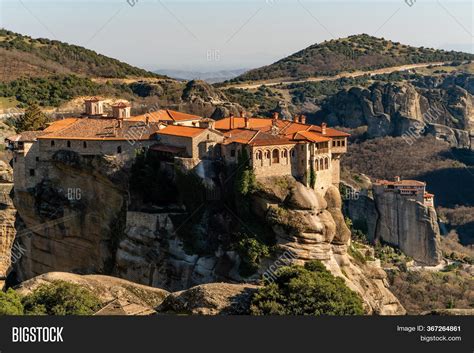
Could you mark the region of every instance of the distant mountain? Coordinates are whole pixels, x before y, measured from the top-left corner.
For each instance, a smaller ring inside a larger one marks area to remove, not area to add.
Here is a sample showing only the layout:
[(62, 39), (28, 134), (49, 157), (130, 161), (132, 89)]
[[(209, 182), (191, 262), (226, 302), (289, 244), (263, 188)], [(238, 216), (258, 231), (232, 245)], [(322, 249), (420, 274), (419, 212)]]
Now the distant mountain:
[(186, 71), (187, 70), (158, 70), (154, 71), (155, 73), (168, 76), (180, 80), (201, 80), (205, 81), (209, 83), (217, 83), (232, 79), (247, 72), (249, 69), (224, 70), (212, 72)]
[(77, 74), (81, 76), (111, 78), (144, 77), (154, 77), (158, 78), (162, 76), (130, 65), (79, 46), (67, 44), (56, 40), (51, 40), (42, 38), (36, 39), (9, 31), (4, 29), (0, 29), (0, 61), (4, 69), (0, 71), (0, 81), (11, 81), (23, 77), (42, 77), (59, 74)]
[(267, 66), (249, 71), (231, 81), (235, 82), (267, 80), (281, 78), (288, 78), (301, 79), (316, 76), (335, 75), (341, 72), (360, 70), (367, 71), (393, 66), (444, 61), (470, 60), (474, 59), (474, 54), (451, 51), (412, 47), (380, 38), (373, 37), (366, 34), (361, 34), (333, 40), (325, 41), (319, 44), (315, 44), (275, 63)]

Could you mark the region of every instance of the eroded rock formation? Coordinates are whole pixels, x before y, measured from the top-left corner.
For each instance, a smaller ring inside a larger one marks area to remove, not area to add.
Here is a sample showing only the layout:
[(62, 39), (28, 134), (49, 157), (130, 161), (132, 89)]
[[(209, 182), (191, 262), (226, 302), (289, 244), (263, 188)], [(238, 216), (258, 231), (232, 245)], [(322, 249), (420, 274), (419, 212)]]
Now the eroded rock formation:
[(387, 136), (405, 136), (409, 139), (413, 139), (420, 135), (431, 134), (450, 143), (451, 147), (464, 148), (473, 148), (472, 143), (474, 132), (474, 99), (472, 89), (472, 80), (451, 77), (435, 80), (427, 76), (422, 82), (383, 83), (377, 82), (368, 88), (354, 87), (343, 90), (328, 99), (323, 106), (322, 115), (333, 125), (355, 128), (361, 126), (368, 126), (367, 135), (371, 138)]
[(367, 190), (362, 190), (358, 198), (345, 201), (344, 209), (346, 213), (357, 226), (367, 233), (368, 240), (373, 242), (378, 241), (397, 247), (405, 254), (411, 257), (421, 265), (438, 265), (442, 259), (440, 247), (440, 233), (436, 211), (433, 207), (426, 206), (409, 197), (394, 193), (375, 193), (369, 196)]
[(301, 264), (310, 260), (319, 260), (335, 275), (344, 279), (348, 287), (360, 294), (365, 304), (366, 310), (370, 313), (385, 315), (406, 313), (394, 295), (389, 291), (386, 273), (379, 266), (376, 262), (358, 263), (348, 254), (351, 234), (345, 223), (341, 210), (341, 198), (338, 190), (334, 185), (328, 189), (324, 198), (316, 191), (306, 188), (301, 184), (290, 178), (285, 178), (285, 181), (270, 178), (265, 181), (260, 181), (261, 190), (255, 197), (256, 211), (260, 214), (266, 214), (267, 221), (272, 224), (277, 238), (277, 242), (283, 252), (290, 252), (293, 256), (285, 256), (289, 263)]

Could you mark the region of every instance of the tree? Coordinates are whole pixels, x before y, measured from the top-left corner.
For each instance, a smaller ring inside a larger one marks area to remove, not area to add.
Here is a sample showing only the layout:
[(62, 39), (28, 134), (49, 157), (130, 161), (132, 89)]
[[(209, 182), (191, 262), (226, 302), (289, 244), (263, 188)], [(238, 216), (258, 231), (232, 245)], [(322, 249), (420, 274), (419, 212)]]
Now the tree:
[(0, 291), (0, 315), (23, 315), (23, 307), (20, 295), (11, 288), (6, 291), (7, 292)]
[(41, 285), (30, 294), (24, 297), (22, 302), (25, 310), (25, 314), (36, 315), (92, 315), (100, 308), (101, 302), (93, 293), (77, 284), (70, 283), (62, 281), (54, 281), (54, 282)]
[(349, 289), (341, 278), (336, 278), (318, 261), (308, 262), (304, 267), (295, 265), (283, 267), (277, 270), (275, 281), (266, 279), (264, 285), (254, 296), (252, 300), (251, 311), (252, 315), (364, 315), (362, 301), (358, 294)]
[(25, 114), (20, 117), (17, 121), (15, 127), (18, 133), (29, 130), (41, 130), (45, 128), (49, 120), (48, 118), (41, 110), (35, 103), (26, 110)]

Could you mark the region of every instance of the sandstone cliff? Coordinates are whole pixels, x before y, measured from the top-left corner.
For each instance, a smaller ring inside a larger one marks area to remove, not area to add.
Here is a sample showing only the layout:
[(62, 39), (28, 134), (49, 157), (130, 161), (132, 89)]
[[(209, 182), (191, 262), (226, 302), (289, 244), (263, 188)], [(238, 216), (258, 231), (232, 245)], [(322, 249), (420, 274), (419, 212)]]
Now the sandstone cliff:
[(324, 197), (314, 190), (306, 188), (301, 184), (288, 177), (285, 182), (270, 178), (265, 182), (261, 182), (262, 187), (255, 197), (256, 212), (266, 215), (267, 222), (271, 223), (277, 237), (277, 242), (283, 252), (292, 254), (284, 258), (290, 263), (300, 264), (310, 260), (320, 260), (335, 275), (344, 279), (348, 287), (360, 294), (368, 312), (383, 315), (404, 314), (405, 311), (393, 294), (388, 289), (388, 284), (386, 275), (376, 262), (358, 263), (348, 254), (351, 234), (345, 223), (341, 210), (342, 203), (338, 188), (331, 186)]
[[(59, 152), (50, 163), (48, 178), (43, 180), (32, 190), (16, 193), (15, 204), (28, 235), (16, 239), (17, 243), (26, 249), (25, 254), (12, 266), (17, 280), (22, 281), (47, 272), (60, 271), (88, 274), (109, 274), (142, 284), (174, 291), (212, 282), (243, 282), (255, 280), (260, 276), (242, 278), (239, 272), (240, 258), (232, 246), (233, 228), (242, 221), (224, 206), (224, 199), (211, 199), (211, 206), (192, 212), (191, 217), (183, 204), (150, 207), (142, 210), (129, 210), (126, 168), (115, 160), (104, 158), (84, 158), (73, 153)], [(345, 224), (341, 209), (341, 199), (337, 187), (330, 187), (325, 196), (305, 187), (292, 178), (259, 181), (259, 190), (253, 196), (252, 213), (271, 226), (282, 254), (289, 250), (293, 255), (291, 262), (299, 263), (315, 259), (321, 260), (334, 275), (344, 278), (348, 286), (360, 294), (364, 301), (367, 312), (379, 314), (402, 314), (405, 310), (387, 288), (386, 275), (375, 262), (358, 263), (347, 253), (351, 235)], [(260, 262), (260, 275), (276, 260), (279, 253)], [(81, 189), (81, 197), (77, 199), (66, 197), (69, 188)], [(189, 227), (189, 239), (183, 238), (182, 227)], [(176, 300), (180, 301), (183, 296), (177, 295)]]
[(387, 136), (405, 136), (409, 139), (413, 139), (420, 135), (431, 134), (450, 143), (452, 147), (463, 148), (473, 148), (472, 141), (474, 134), (474, 100), (472, 88), (472, 76), (449, 76), (445, 78), (424, 77), (411, 82), (387, 83), (376, 82), (368, 88), (354, 87), (342, 90), (327, 100), (323, 105), (321, 114), (330, 124), (355, 128), (361, 126), (368, 126), (367, 134), (369, 138)]
[[(109, 273), (114, 264), (116, 244), (123, 232), (124, 214), (126, 207), (126, 191), (120, 181), (124, 179), (115, 174), (120, 172), (115, 160), (104, 158), (87, 159), (70, 152), (59, 151), (45, 167), (48, 168), (48, 178), (44, 179), (33, 188), (27, 191), (16, 191), (14, 201), (20, 217), (18, 231), (22, 232), (22, 236), (15, 239), (15, 245), (26, 250), (13, 267), (16, 279), (22, 281), (44, 273), (56, 271), (83, 273)], [(74, 189), (74, 193), (67, 192)]]
[(434, 208), (426, 206), (415, 200), (396, 193), (375, 193), (369, 196), (367, 190), (363, 190), (357, 200), (346, 200), (344, 207), (345, 212), (356, 226), (360, 227), (367, 234), (369, 242), (380, 241), (396, 247), (422, 265), (438, 265), (442, 259), (440, 247), (440, 233), (437, 214)]
[(1, 226), (0, 231), (0, 288), (3, 287), (4, 281), (8, 275), (8, 271), (12, 262), (16, 262), (25, 250), (20, 247), (14, 247), (12, 250), (13, 243), (17, 232), (15, 227), (16, 215), (16, 210), (13, 204), (12, 196), (13, 190), (12, 170), (10, 166), (5, 163), (0, 161), (0, 222)]

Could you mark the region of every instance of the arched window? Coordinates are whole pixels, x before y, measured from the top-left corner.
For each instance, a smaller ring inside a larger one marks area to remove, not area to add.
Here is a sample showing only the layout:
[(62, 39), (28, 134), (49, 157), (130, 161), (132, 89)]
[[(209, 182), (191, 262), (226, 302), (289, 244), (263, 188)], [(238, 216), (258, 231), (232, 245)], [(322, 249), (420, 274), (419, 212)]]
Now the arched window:
[(319, 165), (319, 160), (315, 160), (315, 170), (318, 171), (320, 170)]
[(120, 146), (117, 147), (117, 152), (118, 154), (122, 153), (122, 147)]
[(319, 162), (319, 170), (323, 170), (324, 169), (323, 160), (324, 159), (320, 159)]
[(325, 161), (325, 169), (329, 169), (329, 160), (326, 156), (324, 163)]
[(288, 150), (285, 149), (282, 153), (282, 157), (287, 158), (288, 156)]
[(279, 163), (280, 161), (280, 154), (278, 149), (274, 149), (272, 153), (272, 163)]
[(261, 151), (257, 151), (256, 155), (256, 159), (259, 160), (263, 159), (262, 158), (262, 152)]
[(265, 157), (266, 159), (270, 159), (270, 151), (266, 151), (265, 153)]

